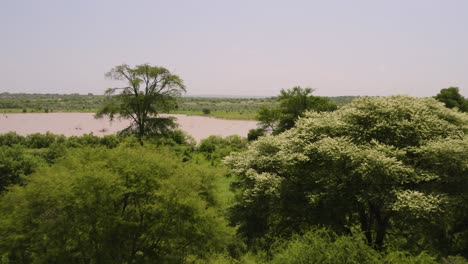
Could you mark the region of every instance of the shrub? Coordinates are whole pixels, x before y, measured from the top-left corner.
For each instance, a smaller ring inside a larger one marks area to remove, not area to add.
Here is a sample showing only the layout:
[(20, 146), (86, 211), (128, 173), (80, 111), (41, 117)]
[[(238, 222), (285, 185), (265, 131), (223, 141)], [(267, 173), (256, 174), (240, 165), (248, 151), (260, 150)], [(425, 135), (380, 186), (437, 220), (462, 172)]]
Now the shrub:
[(13, 147), (1, 146), (0, 149), (0, 194), (8, 187), (14, 184), (19, 184), (24, 181), (24, 177), (32, 173), (36, 169), (38, 164), (36, 160), (32, 157), (26, 154), (24, 150), (18, 146)]
[(16, 132), (7, 132), (9, 133), (1, 134), (0, 135), (0, 145), (3, 146), (10, 146), (17, 145), (15, 144), (21, 145), (25, 143), (25, 137), (24, 137), (20, 135), (16, 134)]
[(27, 147), (32, 148), (47, 148), (51, 146), (54, 142), (64, 142), (66, 139), (66, 137), (62, 135), (56, 135), (49, 132), (48, 132), (44, 134), (39, 133), (35, 133), (27, 136), (26, 138), (26, 142), (25, 143)]
[(306, 232), (303, 236), (296, 235), (291, 240), (281, 244), (274, 255), (272, 262), (274, 264), (318, 263), (325, 264), (338, 264), (343, 263), (350, 264), (354, 263), (358, 264), (365, 263), (373, 264), (375, 263), (398, 264), (437, 264), (435, 258), (424, 252), (418, 255), (413, 256), (405, 252), (399, 252), (379, 253), (365, 243), (364, 237), (360, 235), (339, 236), (332, 232), (325, 229), (316, 229)]

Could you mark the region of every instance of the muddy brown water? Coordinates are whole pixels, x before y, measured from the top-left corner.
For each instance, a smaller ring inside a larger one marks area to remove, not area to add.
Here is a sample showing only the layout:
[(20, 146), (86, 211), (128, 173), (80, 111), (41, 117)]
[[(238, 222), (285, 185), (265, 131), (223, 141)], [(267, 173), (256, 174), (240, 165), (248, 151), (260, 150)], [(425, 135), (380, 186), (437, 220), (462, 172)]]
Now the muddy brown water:
[[(5, 114), (0, 114), (0, 133), (4, 133), (13, 131), (21, 135), (26, 135), (34, 133), (43, 133), (50, 132), (56, 134), (62, 134), (66, 136), (77, 136), (92, 133), (98, 136), (113, 134), (125, 128), (129, 125), (129, 121), (116, 119), (112, 121), (106, 118), (100, 119), (95, 119), (93, 113), (9, 113)], [(232, 135), (239, 135), (245, 137), (250, 129), (256, 128), (257, 122), (246, 120), (228, 120), (209, 117), (197, 116), (177, 115), (161, 115), (164, 116), (172, 116), (177, 118), (176, 122), (179, 124), (179, 128), (193, 137), (198, 141), (211, 135), (227, 136)]]

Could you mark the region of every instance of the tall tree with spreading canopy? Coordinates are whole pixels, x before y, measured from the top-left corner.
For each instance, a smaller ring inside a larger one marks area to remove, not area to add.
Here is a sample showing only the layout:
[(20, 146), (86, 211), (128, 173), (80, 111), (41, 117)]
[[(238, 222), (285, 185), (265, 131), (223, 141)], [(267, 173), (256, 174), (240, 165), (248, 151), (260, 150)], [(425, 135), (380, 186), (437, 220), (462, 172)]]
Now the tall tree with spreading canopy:
[(109, 97), (105, 104), (98, 111), (95, 117), (100, 118), (104, 116), (108, 116), (112, 119), (116, 116), (126, 119), (130, 119), (131, 125), (122, 132), (129, 134), (136, 134), (142, 144), (142, 136), (150, 134), (163, 134), (176, 127), (176, 125), (173, 118), (161, 117), (158, 115), (163, 111), (167, 111), (176, 107), (175, 98), (181, 95), (181, 93), (186, 91), (182, 80), (179, 76), (172, 74), (167, 68), (146, 64), (138, 65), (132, 68), (128, 65), (124, 64), (115, 67), (108, 72), (105, 76), (110, 79), (126, 81), (129, 86), (118, 88), (110, 88), (105, 92)]

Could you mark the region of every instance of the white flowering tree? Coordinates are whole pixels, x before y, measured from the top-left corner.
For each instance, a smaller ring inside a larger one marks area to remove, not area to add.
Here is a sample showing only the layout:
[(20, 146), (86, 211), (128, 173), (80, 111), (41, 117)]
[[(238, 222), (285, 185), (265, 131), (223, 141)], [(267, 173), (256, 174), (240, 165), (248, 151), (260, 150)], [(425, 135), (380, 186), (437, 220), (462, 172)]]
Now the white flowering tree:
[[(253, 143), (246, 152), (231, 155), (225, 160), (233, 172), (238, 175), (241, 191), (233, 213), (233, 219), (239, 226), (239, 231), (246, 235), (247, 240), (256, 238), (268, 233), (274, 236), (299, 230), (312, 225), (325, 225), (342, 232), (349, 232), (354, 227), (359, 227), (365, 235), (368, 243), (380, 250), (383, 246), (385, 237), (394, 220), (405, 215), (415, 218), (425, 218), (443, 213), (445, 204), (451, 199), (449, 190), (437, 187), (440, 182), (467, 182), (467, 139), (468, 115), (448, 109), (434, 99), (423, 99), (401, 96), (375, 98), (360, 98), (334, 112), (310, 112), (300, 119), (294, 128), (277, 136), (266, 136)], [(433, 164), (442, 163), (447, 155), (465, 162), (461, 166), (455, 161), (442, 167)], [(458, 149), (447, 151), (448, 145), (459, 145)]]

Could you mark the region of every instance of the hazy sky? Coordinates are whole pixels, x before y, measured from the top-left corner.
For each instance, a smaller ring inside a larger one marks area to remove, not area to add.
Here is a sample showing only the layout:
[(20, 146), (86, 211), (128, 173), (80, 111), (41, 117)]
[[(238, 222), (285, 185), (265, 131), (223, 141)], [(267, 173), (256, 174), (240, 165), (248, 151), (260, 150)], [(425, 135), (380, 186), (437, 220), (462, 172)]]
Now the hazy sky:
[(268, 96), (278, 94), (280, 89), (298, 85), (316, 88), (316, 95), (380, 95), (403, 94), (418, 96), (433, 96), (443, 87), (458, 86), (462, 94), (468, 97), (468, 0), (357, 0), (287, 1), (257, 0), (206, 1), (202, 0), (180, 1), (56, 0), (0, 0), (0, 92), (75, 93), (102, 93), (107, 88), (119, 85), (104, 78), (104, 74), (116, 65), (126, 63), (131, 65), (147, 63), (166, 67), (184, 79), (189, 95), (237, 95)]

